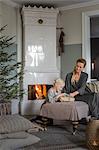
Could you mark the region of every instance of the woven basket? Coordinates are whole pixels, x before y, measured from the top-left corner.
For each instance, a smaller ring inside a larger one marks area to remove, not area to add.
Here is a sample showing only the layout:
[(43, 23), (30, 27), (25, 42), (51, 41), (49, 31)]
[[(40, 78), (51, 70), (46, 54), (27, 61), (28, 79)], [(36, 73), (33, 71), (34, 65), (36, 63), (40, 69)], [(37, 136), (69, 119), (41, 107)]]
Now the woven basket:
[(86, 137), (87, 145), (90, 150), (99, 150), (99, 120), (92, 120), (92, 122), (91, 120), (87, 126), (86, 131)]

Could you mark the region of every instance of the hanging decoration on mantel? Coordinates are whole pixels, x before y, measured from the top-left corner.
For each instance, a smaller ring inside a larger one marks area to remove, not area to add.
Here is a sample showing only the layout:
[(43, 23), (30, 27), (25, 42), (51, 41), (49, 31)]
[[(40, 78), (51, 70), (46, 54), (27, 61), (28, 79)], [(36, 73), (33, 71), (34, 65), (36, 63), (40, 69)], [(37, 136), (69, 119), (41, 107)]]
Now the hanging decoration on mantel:
[(62, 27), (60, 28), (56, 28), (61, 30), (59, 38), (59, 50), (58, 54), (60, 57), (63, 52), (64, 54), (64, 39), (65, 33), (63, 32), (63, 28)]

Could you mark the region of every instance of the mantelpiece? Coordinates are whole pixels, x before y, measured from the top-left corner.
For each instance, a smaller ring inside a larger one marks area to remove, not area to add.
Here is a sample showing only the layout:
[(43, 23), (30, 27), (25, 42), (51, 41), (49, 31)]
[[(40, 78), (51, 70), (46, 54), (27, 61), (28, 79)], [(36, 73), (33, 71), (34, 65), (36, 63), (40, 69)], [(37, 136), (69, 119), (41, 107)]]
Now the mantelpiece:
[[(22, 8), (23, 28), (24, 46), (23, 53), (23, 59), (25, 63), (24, 66), (25, 70), (23, 82), (23, 87), (27, 93), (28, 89), (28, 85), (39, 84), (52, 84), (54, 80), (60, 76), (60, 71), (57, 61), (59, 56), (57, 56), (56, 45), (56, 31), (57, 19), (58, 9), (51, 8), (45, 7), (46, 8), (40, 7), (39, 8), (35, 6), (33, 7), (30, 6), (26, 7), (25, 6)], [(29, 103), (28, 98), (28, 94), (25, 94), (23, 98), (23, 103)], [(23, 114), (26, 113), (27, 107), (28, 106), (23, 106), (22, 109)], [(34, 102), (29, 102), (32, 103), (36, 103)]]

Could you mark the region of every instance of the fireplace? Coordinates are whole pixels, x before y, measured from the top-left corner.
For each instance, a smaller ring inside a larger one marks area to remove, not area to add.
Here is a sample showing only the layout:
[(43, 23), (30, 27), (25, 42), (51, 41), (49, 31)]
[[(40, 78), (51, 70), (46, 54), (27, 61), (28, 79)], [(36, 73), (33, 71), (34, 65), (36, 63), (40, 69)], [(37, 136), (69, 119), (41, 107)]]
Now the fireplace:
[(36, 84), (32, 85), (28, 85), (28, 100), (42, 100), (46, 98), (47, 94), (47, 91), (50, 90), (48, 89), (52, 87), (52, 85), (44, 84)]
[[(57, 19), (59, 10), (57, 9), (45, 7), (38, 7), (34, 6), (34, 7), (29, 6), (27, 7), (23, 6), (22, 10), (23, 26), (23, 48), (22, 55), (24, 63), (24, 67), (23, 88), (25, 92), (23, 96), (23, 100), (21, 103), (21, 114), (24, 115), (30, 115), (39, 114), (40, 108), (42, 104), (45, 99), (47, 92), (50, 87), (49, 85), (52, 85), (55, 79), (60, 77), (60, 58), (58, 55), (58, 51), (56, 43), (56, 31)], [(42, 24), (40, 23), (39, 22), (39, 18), (43, 20)], [(39, 90), (39, 95), (37, 91), (37, 90)], [(44, 34), (47, 33), (49, 34)]]

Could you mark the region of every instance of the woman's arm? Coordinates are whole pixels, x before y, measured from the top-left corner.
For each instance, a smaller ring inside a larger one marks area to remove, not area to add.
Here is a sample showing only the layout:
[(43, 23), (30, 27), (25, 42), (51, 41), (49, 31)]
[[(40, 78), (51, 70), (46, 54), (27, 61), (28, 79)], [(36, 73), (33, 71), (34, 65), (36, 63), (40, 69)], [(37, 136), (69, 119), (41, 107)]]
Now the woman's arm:
[(78, 91), (80, 95), (83, 95), (85, 91), (87, 81), (88, 77), (88, 74), (83, 72), (82, 72), (80, 81), (79, 82), (80, 88), (76, 91)]
[(83, 72), (81, 74), (80, 80), (79, 80), (76, 88), (74, 89), (77, 89), (73, 92), (70, 91), (71, 87), (71, 81), (72, 73), (67, 74), (65, 81), (65, 85), (66, 93), (71, 94), (69, 95), (73, 97), (77, 95), (79, 95), (77, 94), (83, 95), (85, 91), (87, 79), (88, 79), (88, 74)]
[(86, 83), (88, 78), (88, 74), (83, 72), (82, 72), (79, 83), (78, 84), (78, 90), (77, 90), (74, 92), (70, 93), (70, 96), (74, 97), (79, 94), (82, 95), (84, 94), (86, 86)]

